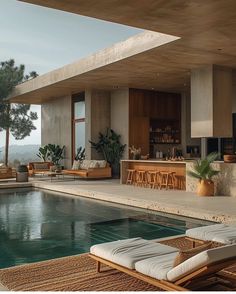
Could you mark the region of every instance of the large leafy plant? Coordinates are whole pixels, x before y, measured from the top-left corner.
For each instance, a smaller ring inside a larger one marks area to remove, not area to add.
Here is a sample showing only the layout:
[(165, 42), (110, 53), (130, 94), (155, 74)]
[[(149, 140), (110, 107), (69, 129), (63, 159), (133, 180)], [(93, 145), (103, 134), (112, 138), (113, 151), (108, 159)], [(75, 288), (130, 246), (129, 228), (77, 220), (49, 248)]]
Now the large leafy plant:
[(49, 152), (48, 145), (44, 145), (46, 146), (41, 146), (39, 149), (39, 151), (37, 155), (37, 156), (45, 162), (45, 161), (49, 160)]
[(57, 166), (59, 165), (61, 160), (64, 158), (64, 154), (65, 146), (61, 147), (59, 145), (53, 144), (48, 144), (49, 157), (53, 164)]
[(75, 160), (82, 162), (85, 158), (85, 148), (82, 148), (81, 145), (78, 149), (77, 147), (77, 152), (75, 156)]
[(191, 170), (188, 171), (188, 175), (195, 178), (199, 180), (205, 180), (212, 181), (212, 178), (220, 173), (219, 172), (219, 171), (214, 169), (211, 164), (218, 158), (218, 153), (212, 152), (214, 153), (210, 153), (206, 158), (195, 161), (192, 170)]
[(118, 171), (119, 169), (119, 164), (125, 149), (126, 145), (127, 144), (121, 144), (120, 139), (122, 137), (113, 130), (109, 128), (108, 127), (105, 134), (99, 133), (99, 137), (98, 142), (94, 142), (90, 141), (91, 144), (93, 148), (95, 148), (98, 153), (102, 154), (105, 160), (111, 165), (112, 169)]
[(44, 146), (39, 148), (39, 153), (36, 155), (44, 161), (50, 161), (56, 166), (58, 166), (59, 165), (61, 160), (64, 158), (64, 154), (65, 146), (61, 147), (59, 145), (53, 144), (48, 144)]

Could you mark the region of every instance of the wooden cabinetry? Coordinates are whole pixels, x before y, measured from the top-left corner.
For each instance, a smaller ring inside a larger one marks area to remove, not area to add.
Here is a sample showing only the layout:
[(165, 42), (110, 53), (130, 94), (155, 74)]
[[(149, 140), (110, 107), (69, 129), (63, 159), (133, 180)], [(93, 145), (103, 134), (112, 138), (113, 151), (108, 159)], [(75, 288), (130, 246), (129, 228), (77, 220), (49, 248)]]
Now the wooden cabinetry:
[(140, 147), (142, 151), (142, 154), (145, 155), (149, 153), (149, 117), (133, 117), (131, 121), (130, 119), (130, 146), (134, 145), (136, 147)]
[[(146, 90), (134, 89), (130, 89), (129, 94), (129, 115), (130, 119), (129, 126), (129, 146), (133, 145), (136, 147), (141, 147), (143, 155), (150, 153), (150, 138), (156, 144), (153, 139), (155, 137), (163, 138), (164, 132), (168, 134), (168, 139), (164, 136), (165, 140), (160, 141), (159, 143), (164, 144), (166, 143), (179, 144), (181, 140), (181, 94), (169, 93)], [(155, 134), (153, 133), (159, 130), (159, 134)], [(169, 129), (168, 133), (166, 129)]]

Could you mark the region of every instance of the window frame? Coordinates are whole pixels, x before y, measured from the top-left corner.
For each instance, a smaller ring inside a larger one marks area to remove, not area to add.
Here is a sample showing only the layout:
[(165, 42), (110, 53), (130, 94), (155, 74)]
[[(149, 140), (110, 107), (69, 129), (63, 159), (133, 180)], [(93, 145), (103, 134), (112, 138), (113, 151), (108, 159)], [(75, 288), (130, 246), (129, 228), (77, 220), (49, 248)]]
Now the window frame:
[(85, 114), (83, 118), (76, 119), (75, 116), (75, 103), (83, 101), (85, 102), (85, 92), (83, 92), (76, 94), (72, 95), (71, 105), (72, 119), (72, 161), (72, 165), (76, 154), (75, 153), (75, 127), (77, 123), (84, 122), (84, 124), (86, 120), (85, 116)]

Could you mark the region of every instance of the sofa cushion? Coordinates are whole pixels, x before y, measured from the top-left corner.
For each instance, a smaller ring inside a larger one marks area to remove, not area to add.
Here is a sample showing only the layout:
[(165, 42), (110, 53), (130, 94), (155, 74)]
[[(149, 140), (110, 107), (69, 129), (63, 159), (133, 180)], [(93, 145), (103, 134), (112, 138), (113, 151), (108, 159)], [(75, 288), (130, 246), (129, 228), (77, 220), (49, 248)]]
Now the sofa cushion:
[(107, 164), (106, 160), (99, 160), (97, 161), (98, 163), (100, 168), (104, 168), (108, 165)]
[(197, 239), (207, 241), (212, 241), (224, 244), (231, 244), (236, 243), (236, 225), (219, 224), (216, 224), (212, 225), (201, 227), (186, 230), (186, 236)]
[(234, 245), (228, 245), (211, 249), (202, 252), (190, 258), (172, 269), (167, 273), (167, 277), (169, 281), (175, 281), (190, 273), (197, 270), (206, 265), (212, 264), (213, 263), (222, 261), (226, 259), (235, 258), (236, 256), (236, 244), (232, 244)]
[(83, 161), (80, 166), (81, 169), (88, 169), (90, 165), (91, 160), (83, 160)]
[(95, 245), (90, 248), (90, 252), (95, 255), (113, 262), (128, 268), (134, 269), (135, 263), (141, 260), (155, 256), (166, 254), (171, 252), (175, 252), (179, 251), (175, 248), (165, 245), (151, 241), (145, 240), (141, 238), (131, 238), (133, 239), (128, 239), (116, 241)]
[(80, 169), (81, 163), (80, 161), (76, 160), (74, 160), (72, 168), (72, 170), (76, 170)]
[(37, 170), (49, 170), (49, 166), (48, 163), (34, 163), (34, 169)]
[(91, 160), (89, 166), (89, 168), (99, 168), (100, 167), (98, 161), (96, 160)]
[(81, 169), (98, 168), (105, 168), (107, 164), (108, 163), (104, 160), (83, 160), (83, 161), (80, 166)]

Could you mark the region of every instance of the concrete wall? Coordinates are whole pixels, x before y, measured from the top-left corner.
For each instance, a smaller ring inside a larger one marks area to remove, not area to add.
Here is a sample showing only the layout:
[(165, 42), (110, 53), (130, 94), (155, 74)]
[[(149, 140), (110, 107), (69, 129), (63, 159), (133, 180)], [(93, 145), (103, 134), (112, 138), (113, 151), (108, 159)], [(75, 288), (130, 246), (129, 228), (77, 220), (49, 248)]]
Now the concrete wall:
[(121, 143), (127, 145), (124, 153), (123, 158), (127, 159), (128, 157), (129, 135), (129, 89), (127, 88), (128, 89), (116, 90), (112, 91), (111, 94), (111, 128), (116, 132), (121, 135)]
[(111, 116), (110, 109), (110, 92), (102, 90), (86, 90), (85, 93), (85, 104), (86, 118), (85, 122), (86, 126), (86, 159), (97, 159), (101, 158), (94, 149), (91, 148), (89, 141), (98, 141), (99, 132), (104, 133), (109, 126), (110, 128), (110, 120)]
[(197, 146), (196, 145), (200, 146), (201, 142), (199, 138), (191, 138), (191, 102), (190, 93), (183, 93), (182, 96), (183, 101), (182, 102), (182, 103), (185, 104), (184, 110), (182, 105), (182, 109), (183, 110), (182, 117), (182, 132), (185, 133), (185, 146), (184, 148), (185, 150), (187, 145), (193, 146)]
[[(232, 69), (215, 65), (210, 65), (203, 68), (192, 70), (191, 75), (191, 136), (196, 138), (207, 137), (231, 137), (232, 135)], [(222, 116), (224, 119), (222, 122)]]
[(71, 113), (71, 96), (67, 96), (62, 98), (58, 98), (49, 102), (42, 104), (41, 111), (42, 118), (41, 131), (41, 141), (43, 146), (49, 143), (56, 144), (61, 146), (66, 145), (65, 155), (65, 159), (61, 162), (65, 167), (70, 168), (71, 166), (71, 118), (72, 120)]

